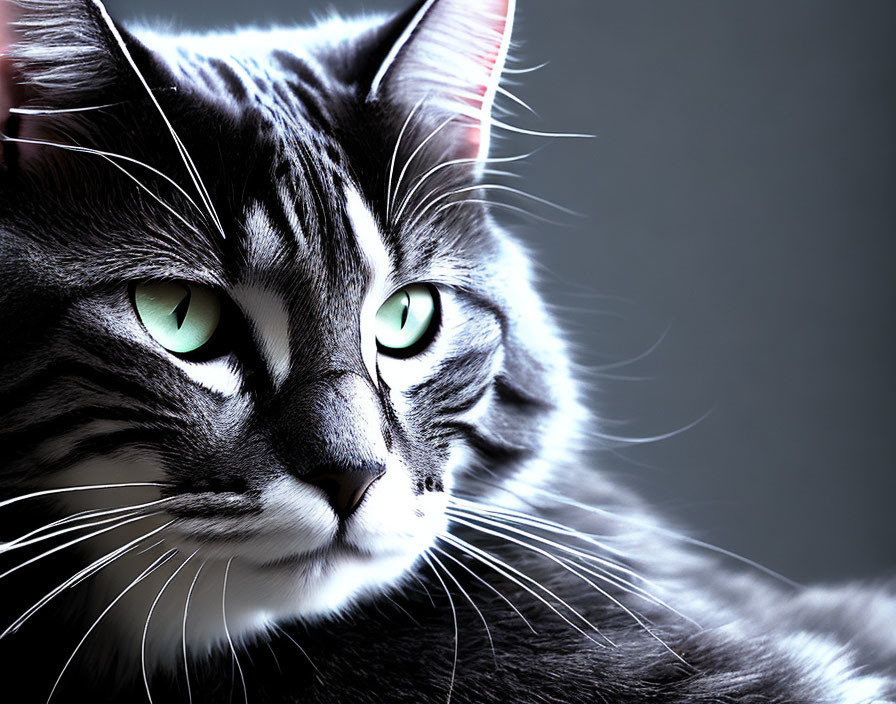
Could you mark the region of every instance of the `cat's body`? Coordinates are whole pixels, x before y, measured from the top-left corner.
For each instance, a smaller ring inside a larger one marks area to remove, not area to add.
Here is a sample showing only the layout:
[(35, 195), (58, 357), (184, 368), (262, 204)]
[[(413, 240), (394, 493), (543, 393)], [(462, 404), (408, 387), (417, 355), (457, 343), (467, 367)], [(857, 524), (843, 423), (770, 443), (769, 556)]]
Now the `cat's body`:
[(526, 253), (489, 215), (487, 172), (492, 110), (509, 44), (513, 2), (429, 0), (394, 18), (328, 23), (310, 30), (254, 31), (204, 37), (120, 32), (98, 2), (21, 0), (1, 71), (0, 107), (6, 138), (0, 175), (0, 323), (17, 337), (0, 351), (0, 460), (2, 528), (2, 627), (17, 622), (0, 640), (4, 694), (12, 701), (93, 701), (294, 702), (787, 702), (861, 704), (896, 700), (896, 603), (884, 587), (801, 592), (750, 569), (731, 570), (706, 549), (656, 526), (640, 503), (577, 461), (575, 450), (584, 417), (563, 341), (533, 288)]

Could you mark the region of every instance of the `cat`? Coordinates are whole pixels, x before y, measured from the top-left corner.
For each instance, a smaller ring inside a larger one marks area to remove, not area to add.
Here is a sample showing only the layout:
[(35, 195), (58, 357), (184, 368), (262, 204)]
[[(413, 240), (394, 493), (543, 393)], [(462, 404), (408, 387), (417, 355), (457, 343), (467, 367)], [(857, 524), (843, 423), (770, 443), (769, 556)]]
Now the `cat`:
[(564, 339), (538, 293), (526, 249), (497, 222), (491, 173), (517, 156), (494, 156), (492, 133), (509, 128), (499, 108), (514, 15), (514, 0), (419, 0), (397, 16), (326, 20), (311, 28), (254, 30), (198, 36), (117, 25), (99, 0), (3, 0), (0, 72), (0, 326), (0, 538), (0, 655), (3, 702), (290, 702), (813, 703), (863, 704), (896, 702), (896, 601), (892, 584), (800, 588), (745, 566), (667, 529), (638, 498), (582, 462), (580, 449), (589, 418)]

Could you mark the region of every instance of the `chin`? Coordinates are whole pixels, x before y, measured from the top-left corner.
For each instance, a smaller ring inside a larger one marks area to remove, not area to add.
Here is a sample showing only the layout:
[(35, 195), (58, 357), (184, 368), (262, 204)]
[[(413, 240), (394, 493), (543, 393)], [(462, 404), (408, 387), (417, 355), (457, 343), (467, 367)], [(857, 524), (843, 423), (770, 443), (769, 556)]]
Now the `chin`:
[[(187, 517), (167, 511), (157, 489), (146, 487), (142, 502), (161, 501), (159, 511), (115, 532), (115, 538), (99, 535), (89, 543), (88, 564), (103, 565), (93, 576), (95, 587), (83, 615), (88, 624), (108, 607), (115, 617), (101, 619), (88, 646), (100, 668), (116, 666), (131, 673), (143, 663), (152, 670), (176, 670), (186, 654), (202, 659), (221, 649), (262, 639), (291, 621), (314, 623), (348, 616), (356, 606), (401, 588), (418, 559), (447, 527), (445, 493), (414, 496), (407, 472), (399, 465), (391, 468), (366, 494), (358, 507), (347, 517), (337, 516), (319, 490), (288, 477), (269, 484), (260, 497), (258, 510), (236, 516), (201, 515), (201, 510)], [(109, 482), (111, 475), (142, 468), (145, 477), (160, 477), (157, 462), (136, 451), (115, 461), (105, 460), (82, 467), (78, 478), (86, 486)], [(66, 494), (66, 508), (70, 511), (98, 509), (94, 499), (85, 494)], [(104, 565), (105, 558), (132, 542), (137, 546)], [(193, 510), (203, 502), (188, 497)], [(152, 572), (134, 584), (135, 578), (152, 568)], [(110, 494), (107, 500), (112, 506), (119, 499)]]

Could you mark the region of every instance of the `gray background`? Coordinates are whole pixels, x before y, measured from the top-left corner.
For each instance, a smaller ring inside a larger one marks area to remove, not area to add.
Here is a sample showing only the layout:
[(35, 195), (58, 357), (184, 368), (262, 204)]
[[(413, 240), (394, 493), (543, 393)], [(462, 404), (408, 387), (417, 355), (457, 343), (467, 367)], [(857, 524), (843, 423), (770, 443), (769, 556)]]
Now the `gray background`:
[[(894, 301), (896, 242), (896, 4), (890, 0), (651, 0), (520, 0), (516, 53), (521, 65), (551, 64), (525, 77), (515, 91), (541, 114), (517, 119), (519, 124), (538, 129), (594, 132), (597, 140), (554, 140), (521, 168), (524, 188), (583, 212), (584, 220), (560, 215), (564, 226), (521, 224), (520, 233), (537, 250), (545, 289), (578, 346), (578, 360), (593, 383), (592, 404), (606, 420), (604, 432), (638, 437), (665, 434), (710, 414), (697, 425), (667, 440), (595, 453), (606, 470), (621, 474), (695, 535), (762, 562), (800, 581), (893, 574), (895, 562), (896, 428)], [(214, 4), (173, 0), (109, 0), (119, 18), (160, 17), (188, 27), (311, 20), (331, 7), (315, 0), (217, 0)], [(393, 10), (402, 0), (341, 0), (333, 5), (341, 12)], [(509, 153), (540, 145), (544, 140), (516, 139), (498, 146)], [(611, 365), (651, 351), (625, 367)]]

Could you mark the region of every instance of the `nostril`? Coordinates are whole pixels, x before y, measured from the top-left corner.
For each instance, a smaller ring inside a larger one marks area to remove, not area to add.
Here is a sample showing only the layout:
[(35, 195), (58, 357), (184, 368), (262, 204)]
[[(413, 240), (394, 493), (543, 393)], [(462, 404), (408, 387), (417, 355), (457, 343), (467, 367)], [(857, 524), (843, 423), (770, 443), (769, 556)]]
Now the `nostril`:
[(317, 487), (324, 491), (332, 508), (342, 518), (346, 518), (354, 512), (360, 504), (370, 486), (385, 473), (385, 467), (380, 463), (365, 463), (357, 466), (323, 465), (318, 467), (308, 475), (303, 477), (304, 481)]

